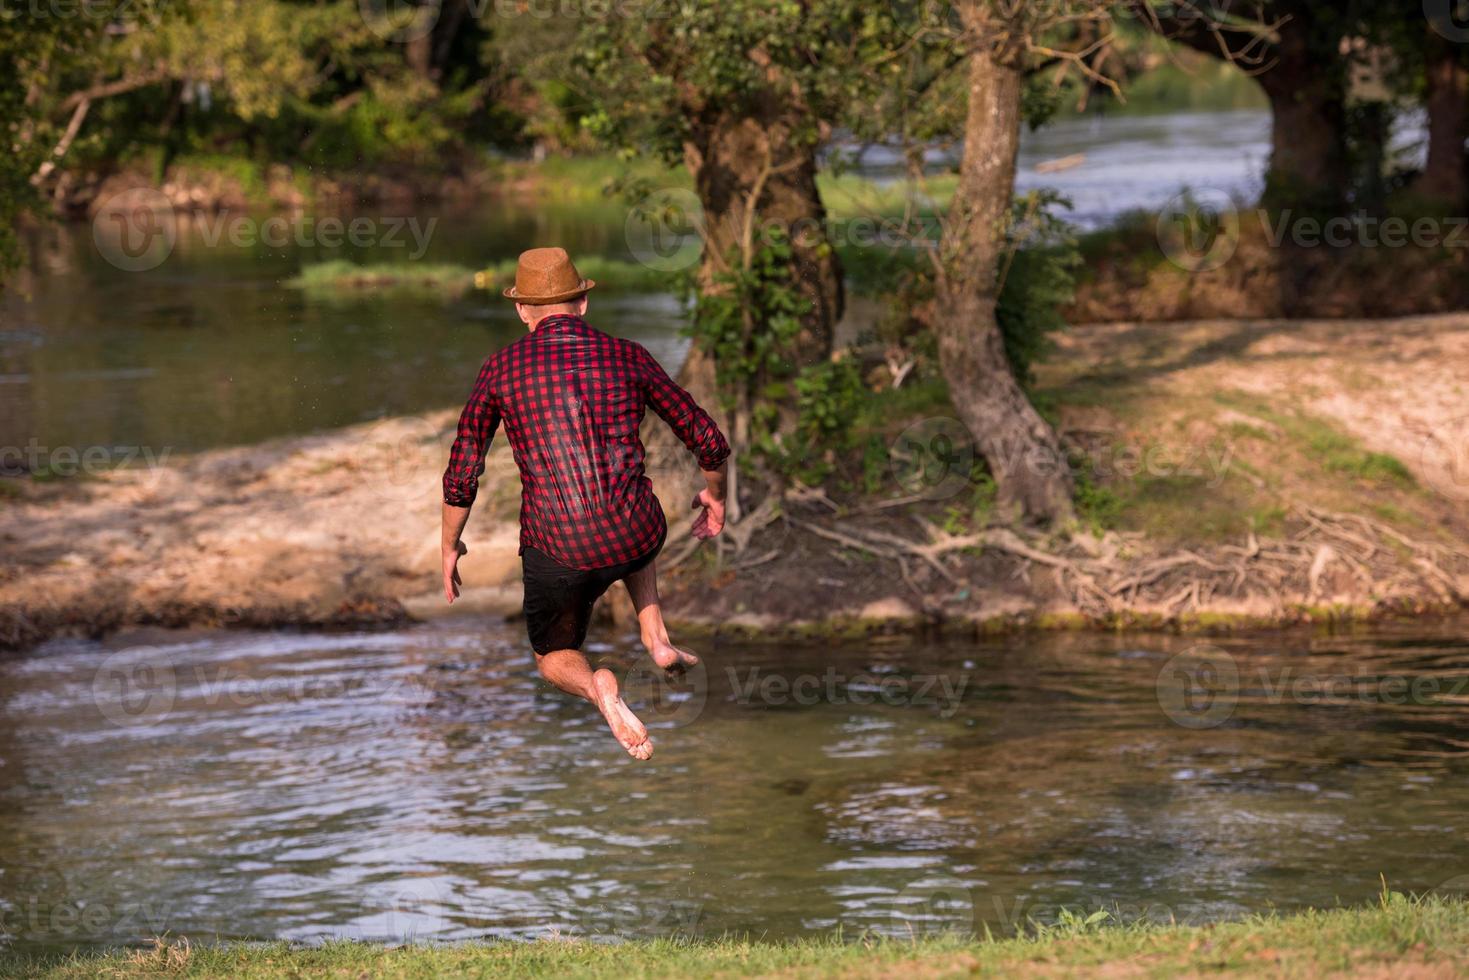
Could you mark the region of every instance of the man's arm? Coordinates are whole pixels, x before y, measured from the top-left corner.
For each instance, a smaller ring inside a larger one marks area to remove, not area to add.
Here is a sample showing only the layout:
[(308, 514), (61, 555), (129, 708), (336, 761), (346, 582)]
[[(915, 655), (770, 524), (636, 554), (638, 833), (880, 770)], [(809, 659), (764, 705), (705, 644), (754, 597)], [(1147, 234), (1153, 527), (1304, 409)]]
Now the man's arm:
[(717, 536), (722, 530), (725, 520), (725, 509), (727, 478), (727, 462), (720, 464), (716, 470), (701, 470), (708, 486), (694, 498), (693, 505), (694, 509), (703, 508), (701, 513), (695, 518), (692, 528), (693, 535), (702, 540)]
[(457, 569), (457, 561), (467, 550), (460, 538), (471, 511), (471, 506), (458, 507), (445, 502), (442, 507), (442, 551), (444, 590), (447, 602), (451, 605), (460, 593), (461, 580)]
[(694, 498), (693, 507), (703, 509), (694, 521), (693, 532), (697, 538), (707, 539), (720, 533), (724, 525), (729, 445), (712, 418), (699, 406), (688, 392), (674, 382), (646, 349), (639, 348), (643, 355), (648, 402), (658, 416), (665, 421), (696, 458), (707, 486)]
[(489, 390), (489, 363), (483, 368), (459, 421), (457, 434), (443, 478), (443, 496), (441, 544), (444, 594), (450, 605), (459, 596), (461, 582), (457, 569), (458, 558), (468, 552), (461, 539), (477, 494), (478, 480), (484, 469), (484, 459), (501, 419), (498, 408)]

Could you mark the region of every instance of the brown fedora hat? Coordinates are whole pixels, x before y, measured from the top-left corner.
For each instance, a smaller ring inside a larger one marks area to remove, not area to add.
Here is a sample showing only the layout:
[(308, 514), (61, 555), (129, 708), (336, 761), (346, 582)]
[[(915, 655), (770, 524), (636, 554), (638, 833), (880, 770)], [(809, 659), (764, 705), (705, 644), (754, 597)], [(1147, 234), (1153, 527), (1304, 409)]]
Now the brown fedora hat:
[(517, 302), (532, 305), (545, 305), (569, 301), (585, 294), (596, 285), (595, 281), (581, 278), (565, 249), (557, 247), (529, 249), (521, 254), (518, 261), (515, 285), (502, 291), (504, 296)]

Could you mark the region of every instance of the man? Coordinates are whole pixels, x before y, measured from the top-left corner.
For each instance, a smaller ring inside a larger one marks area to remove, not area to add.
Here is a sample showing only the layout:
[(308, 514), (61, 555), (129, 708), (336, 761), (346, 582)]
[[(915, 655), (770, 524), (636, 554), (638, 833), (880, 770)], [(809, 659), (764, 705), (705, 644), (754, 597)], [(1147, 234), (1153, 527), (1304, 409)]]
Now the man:
[(522, 557), (527, 629), (540, 674), (550, 683), (597, 706), (617, 739), (635, 759), (647, 760), (654, 750), (645, 727), (621, 699), (616, 677), (606, 668), (593, 672), (581, 651), (594, 602), (616, 581), (625, 581), (637, 611), (642, 642), (658, 666), (670, 671), (697, 663), (697, 658), (672, 646), (660, 611), (654, 562), (668, 532), (665, 517), (644, 470), (644, 448), (638, 434), (647, 407), (652, 407), (697, 458), (707, 486), (695, 497), (693, 535), (704, 540), (720, 533), (724, 524), (728, 444), (713, 421), (639, 344), (600, 333), (583, 320), (594, 281), (581, 278), (564, 249), (540, 247), (521, 254), (513, 287), (505, 290), (530, 332), (485, 361), (460, 421), (443, 480), (442, 540), (444, 592), (450, 604), (459, 594), (458, 558), (468, 552), (461, 540), (492, 436), (503, 421), (522, 480), (520, 552)]

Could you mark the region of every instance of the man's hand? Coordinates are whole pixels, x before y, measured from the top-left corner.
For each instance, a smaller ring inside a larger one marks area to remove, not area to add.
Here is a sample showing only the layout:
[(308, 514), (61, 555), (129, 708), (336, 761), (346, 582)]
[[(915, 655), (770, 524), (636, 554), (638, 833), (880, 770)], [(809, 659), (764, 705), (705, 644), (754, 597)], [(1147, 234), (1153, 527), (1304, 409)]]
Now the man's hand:
[(443, 551), (443, 579), (444, 591), (447, 602), (451, 605), (460, 594), (461, 579), (457, 569), (457, 564), (459, 557), (467, 553), (467, 547), (460, 541), (451, 546), (444, 546)]
[(695, 509), (703, 508), (701, 512), (695, 519), (692, 528), (693, 536), (701, 540), (706, 540), (716, 536), (723, 530), (725, 519), (725, 501), (716, 498), (707, 487), (695, 497), (691, 506)]

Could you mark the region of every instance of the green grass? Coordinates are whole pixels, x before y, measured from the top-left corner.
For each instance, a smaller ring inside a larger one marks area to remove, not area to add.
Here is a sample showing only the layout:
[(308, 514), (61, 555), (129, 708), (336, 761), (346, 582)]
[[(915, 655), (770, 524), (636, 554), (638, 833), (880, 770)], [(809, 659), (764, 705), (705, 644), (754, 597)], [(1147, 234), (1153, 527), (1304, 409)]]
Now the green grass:
[(167, 976), (252, 978), (313, 977), (431, 978), (440, 976), (637, 978), (641, 977), (844, 976), (1091, 976), (1104, 967), (1121, 975), (1163, 976), (1224, 973), (1305, 977), (1338, 972), (1377, 971), (1380, 975), (1417, 968), (1422, 975), (1446, 976), (1469, 968), (1469, 907), (1459, 901), (1388, 893), (1372, 907), (1253, 917), (1232, 923), (1200, 927), (1146, 923), (1113, 924), (1106, 915), (1064, 916), (1059, 925), (1029, 928), (1023, 937), (999, 940), (944, 937), (886, 941), (825, 939), (774, 943), (735, 938), (715, 940), (661, 940), (614, 944), (568, 941), (389, 947), (338, 942), (314, 949), (281, 944), (202, 946), (162, 943), (155, 949), (56, 959), (0, 959), (0, 976), (66, 978)]
[[(474, 287), (497, 292), (514, 281), (516, 260), (509, 259), (478, 271), (454, 264), (406, 263), (361, 265), (341, 260), (307, 266), (286, 285), (315, 293), (333, 294), (378, 290), (404, 290), (456, 295)], [(597, 281), (599, 290), (630, 292), (664, 292), (681, 290), (682, 282), (678, 275), (649, 268), (640, 263), (589, 255), (575, 259), (580, 274)]]
[(335, 260), (303, 267), (300, 274), (287, 282), (287, 286), (312, 291), (400, 290), (421, 290), (433, 292), (462, 291), (473, 285), (474, 271), (458, 265), (414, 262), (408, 263), (360, 265), (346, 260)]
[[(1284, 413), (1251, 396), (1236, 392), (1221, 392), (1214, 397), (1221, 403), (1252, 415), (1275, 426), (1290, 441), (1300, 446), (1304, 454), (1327, 471), (1376, 485), (1410, 489), (1416, 487), (1416, 481), (1405, 464), (1390, 454), (1367, 450), (1357, 439), (1343, 432), (1324, 420), (1303, 412)], [(1242, 425), (1248, 427), (1248, 423), (1235, 423), (1235, 430)]]

